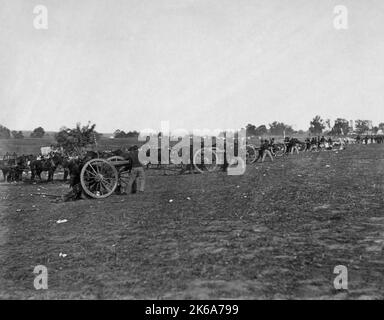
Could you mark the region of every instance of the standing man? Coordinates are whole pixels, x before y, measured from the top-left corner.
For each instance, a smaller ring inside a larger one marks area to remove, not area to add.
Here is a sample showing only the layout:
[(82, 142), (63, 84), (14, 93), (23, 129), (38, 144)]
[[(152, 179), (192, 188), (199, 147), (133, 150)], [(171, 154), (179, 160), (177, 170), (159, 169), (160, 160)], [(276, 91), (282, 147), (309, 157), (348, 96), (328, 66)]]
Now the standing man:
[(289, 145), (290, 153), (292, 154), (296, 151), (297, 154), (299, 154), (298, 145), (297, 147), (298, 142), (297, 138), (293, 138), (293, 136), (289, 141)]
[(261, 162), (264, 162), (266, 156), (268, 155), (273, 163), (273, 160), (274, 162), (272, 154), (270, 150), (270, 144), (268, 140), (265, 140), (260, 147), (259, 152), (259, 154), (256, 160), (255, 159), (255, 164), (261, 157)]
[(131, 173), (128, 180), (127, 186), (127, 190), (122, 190), (123, 194), (124, 192), (131, 193), (136, 193), (135, 186), (136, 184), (138, 192), (144, 192), (145, 186), (145, 175), (144, 168), (143, 164), (139, 161), (139, 157), (138, 155), (139, 153), (137, 145), (133, 146), (128, 154), (127, 159), (131, 161)]

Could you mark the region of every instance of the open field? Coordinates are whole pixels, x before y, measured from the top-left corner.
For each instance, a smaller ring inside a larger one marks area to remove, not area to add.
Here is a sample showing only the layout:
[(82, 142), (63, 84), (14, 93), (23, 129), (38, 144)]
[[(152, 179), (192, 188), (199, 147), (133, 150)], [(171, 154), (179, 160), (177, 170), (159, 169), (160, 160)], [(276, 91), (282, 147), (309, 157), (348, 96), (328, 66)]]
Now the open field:
[[(41, 147), (49, 146), (57, 143), (53, 137), (48, 137), (46, 138), (35, 138), (13, 139), (0, 139), (0, 156), (5, 154), (8, 152), (12, 153), (15, 152), (19, 155), (24, 154), (32, 154), (37, 155), (40, 151)], [(138, 142), (136, 138), (118, 139), (110, 139), (102, 137), (98, 143), (98, 150), (112, 150), (121, 148), (125, 146), (131, 146), (135, 144), (141, 145), (144, 142)]]
[[(146, 193), (124, 196), (112, 196), (104, 200), (84, 200), (68, 203), (57, 202), (36, 193), (63, 194), (69, 186), (61, 182), (32, 184), (27, 182), (18, 184), (0, 183), (0, 259), (1, 265), (0, 298), (143, 298), (210, 299), (214, 298), (275, 299), (384, 299), (384, 145), (370, 145), (352, 145), (342, 152), (307, 153), (248, 166), (244, 176), (228, 176), (223, 173), (163, 176), (148, 176)], [(48, 290), (36, 291), (33, 287), (33, 268), (41, 263), (48, 268)], [(349, 290), (340, 292), (333, 287), (335, 265), (344, 265), (348, 267)], [(60, 219), (67, 219), (67, 223), (55, 223)]]

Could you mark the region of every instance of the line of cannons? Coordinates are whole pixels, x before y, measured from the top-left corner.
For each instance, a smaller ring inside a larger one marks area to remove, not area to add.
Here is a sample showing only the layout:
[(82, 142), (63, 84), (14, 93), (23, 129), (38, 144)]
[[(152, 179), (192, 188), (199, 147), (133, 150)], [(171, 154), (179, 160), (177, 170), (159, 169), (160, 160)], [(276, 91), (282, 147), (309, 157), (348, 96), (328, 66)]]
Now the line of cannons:
[[(58, 152), (51, 153), (48, 157), (39, 159), (32, 155), (7, 154), (0, 159), (0, 168), (3, 174), (3, 179), (9, 182), (23, 180), (23, 174), (31, 175), (30, 180), (41, 179), (42, 172), (47, 172), (47, 180), (52, 182), (55, 171), (61, 167), (63, 171), (63, 180), (66, 181), (68, 177), (73, 180), (73, 175), (81, 183), (81, 187), (88, 196), (95, 198), (104, 198), (110, 196), (118, 187), (127, 182), (130, 172), (130, 163), (127, 159), (127, 155), (132, 151), (119, 149), (114, 151), (86, 151), (83, 156), (72, 157), (66, 156)], [(177, 163), (169, 162), (163, 163), (161, 153), (160, 143), (156, 148), (146, 149), (146, 155), (149, 160), (152, 152), (157, 155), (157, 161), (148, 161), (144, 163), (147, 170), (161, 170), (163, 174), (206, 173), (217, 171), (226, 171), (229, 167), (238, 165), (227, 156), (229, 151), (226, 143), (219, 145), (213, 143), (208, 146), (203, 141), (196, 147), (191, 144), (187, 159)], [(335, 142), (325, 141), (312, 141), (308, 139), (303, 142), (295, 138), (291, 138), (284, 141), (276, 143), (272, 140), (264, 141), (274, 157), (282, 157), (296, 150), (297, 152), (329, 150), (340, 148), (349, 143), (371, 143), (371, 141), (363, 140), (339, 140)], [(246, 141), (244, 152), (244, 164), (253, 164), (258, 158), (264, 145), (256, 146)], [(234, 148), (231, 152), (234, 159), (239, 159), (239, 145), (235, 139)], [(183, 150), (179, 149), (179, 156), (182, 156)], [(383, 143), (382, 140), (372, 142)], [(171, 147), (167, 150), (171, 154)]]

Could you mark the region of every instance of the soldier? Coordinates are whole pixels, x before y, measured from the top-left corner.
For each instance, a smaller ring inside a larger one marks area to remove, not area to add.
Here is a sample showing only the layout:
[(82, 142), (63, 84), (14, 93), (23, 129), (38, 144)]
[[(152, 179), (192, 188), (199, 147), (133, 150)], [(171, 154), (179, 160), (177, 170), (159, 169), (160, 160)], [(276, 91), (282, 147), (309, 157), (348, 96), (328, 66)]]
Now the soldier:
[(130, 193), (136, 193), (136, 189), (137, 187), (139, 192), (144, 192), (145, 186), (145, 176), (144, 167), (140, 161), (139, 160), (138, 154), (139, 154), (138, 148), (136, 145), (131, 148), (132, 149), (129, 153), (126, 159), (131, 161), (131, 173), (128, 181), (127, 190), (124, 189), (126, 188), (121, 188), (123, 194)]
[(305, 140), (306, 148), (306, 150), (310, 150), (311, 146), (311, 141), (309, 137), (308, 136)]
[(259, 150), (259, 153), (257, 159), (254, 161), (257, 162), (260, 158), (262, 159), (261, 162), (264, 162), (266, 156), (268, 155), (273, 163), (273, 160), (274, 162), (272, 154), (270, 150), (270, 144), (268, 140), (264, 140), (264, 141), (261, 146)]
[(298, 140), (295, 138), (291, 138), (289, 142), (289, 145), (290, 153), (293, 154), (295, 150), (298, 155), (299, 153), (299, 151), (297, 145)]
[(275, 157), (275, 138), (271, 138), (269, 141), (268, 149), (271, 153), (272, 156)]
[(81, 187), (80, 175), (83, 164), (82, 160), (76, 159), (72, 159), (68, 164), (68, 168), (70, 176), (69, 183), (69, 185), (71, 189), (68, 193), (63, 196), (63, 200), (66, 201), (73, 201), (81, 199), (85, 197), (82, 186)]

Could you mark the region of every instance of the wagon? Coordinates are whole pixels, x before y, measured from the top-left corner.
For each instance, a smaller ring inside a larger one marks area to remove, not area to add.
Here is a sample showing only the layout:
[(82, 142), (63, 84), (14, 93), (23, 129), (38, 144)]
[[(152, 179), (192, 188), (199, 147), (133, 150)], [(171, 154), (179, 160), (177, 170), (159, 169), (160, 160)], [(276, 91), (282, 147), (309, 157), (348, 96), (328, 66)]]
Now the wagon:
[(118, 156), (114, 156), (107, 159), (96, 158), (86, 162), (81, 171), (80, 176), (80, 181), (83, 189), (86, 194), (93, 198), (99, 199), (108, 197), (113, 194), (119, 185), (128, 183), (129, 175), (128, 165), (130, 165), (130, 161)]

